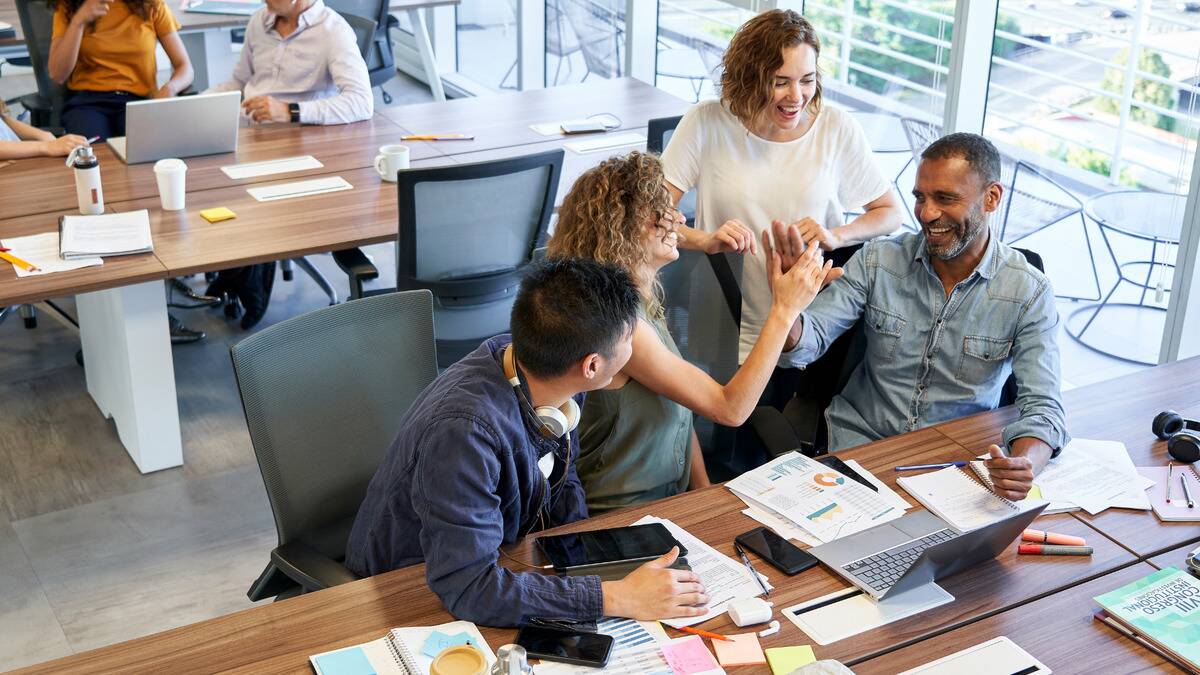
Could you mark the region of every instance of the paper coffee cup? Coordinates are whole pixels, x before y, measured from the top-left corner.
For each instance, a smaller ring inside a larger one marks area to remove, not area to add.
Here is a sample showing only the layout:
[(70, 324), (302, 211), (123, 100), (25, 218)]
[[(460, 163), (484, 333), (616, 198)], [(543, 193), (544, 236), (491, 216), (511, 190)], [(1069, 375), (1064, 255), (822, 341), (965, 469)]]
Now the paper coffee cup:
[(484, 675), (487, 671), (487, 662), (479, 650), (469, 645), (458, 645), (446, 649), (439, 653), (432, 663), (430, 669), (430, 675)]
[(399, 144), (381, 146), (375, 161), (375, 167), (381, 178), (386, 181), (396, 182), (398, 171), (408, 169), (410, 165), (410, 152), (408, 147)]
[(168, 211), (177, 211), (185, 208), (185, 191), (187, 166), (182, 160), (173, 158), (160, 160), (155, 164), (154, 168), (162, 209)]

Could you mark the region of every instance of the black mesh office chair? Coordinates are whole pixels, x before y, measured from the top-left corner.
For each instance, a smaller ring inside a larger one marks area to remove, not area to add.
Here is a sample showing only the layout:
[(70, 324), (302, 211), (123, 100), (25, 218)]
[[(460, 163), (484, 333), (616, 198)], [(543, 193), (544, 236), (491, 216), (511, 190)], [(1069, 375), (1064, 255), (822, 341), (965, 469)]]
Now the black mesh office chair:
[(59, 126), (65, 88), (52, 80), (48, 73), (48, 58), (51, 41), (54, 6), (42, 0), (16, 0), (16, 7), (31, 65), (33, 69), (38, 91), (18, 98), (17, 102), (30, 112), (30, 124), (39, 127), (53, 128)]
[[(842, 391), (850, 376), (863, 360), (866, 348), (866, 336), (860, 320), (831, 344), (829, 349), (800, 373), (796, 393), (781, 410), (768, 406), (759, 406), (751, 415), (748, 422), (771, 456), (778, 456), (794, 450), (799, 450), (808, 456), (823, 454), (825, 450), (823, 415), (833, 397)], [(1015, 379), (1011, 374), (1003, 386), (999, 406), (1009, 405), (1015, 401), (1017, 392)], [(1016, 249), (1022, 253), (1030, 265), (1042, 272), (1043, 264), (1041, 256), (1030, 250)], [(841, 267), (860, 246), (833, 251), (838, 254), (835, 264)]]
[(399, 22), (389, 11), (389, 4), (387, 0), (328, 0), (325, 4), (345, 17), (349, 15), (355, 15), (375, 22), (369, 43), (364, 46), (360, 39), (360, 46), (368, 71), (371, 88), (379, 87), (385, 105), (390, 105), (394, 99), (381, 87), (397, 75), (389, 33), (392, 28), (398, 28)]
[[(398, 175), (397, 289), (427, 288), (434, 293), (439, 367), (449, 366), (490, 337), (508, 331), (511, 308), (522, 272), (546, 237), (562, 169), (563, 149), (548, 152), (472, 164), (402, 171)], [(388, 291), (363, 291), (362, 280), (351, 273), (351, 298)]]
[(399, 427), (400, 420), (416, 397), (437, 376), (431, 293), (419, 290), (380, 296), (323, 308), (269, 327), (231, 347), (231, 356), (249, 431), (276, 525), (279, 545), (270, 553), (270, 562), (246, 594), (252, 601), (318, 590), (357, 578), (341, 564), (350, 530), (369, 483)]
[[(647, 150), (654, 153), (661, 155), (669, 143), (671, 137), (682, 116), (671, 116), (673, 117), (658, 118), (649, 120), (647, 132)], [(685, 193), (681, 198), (677, 208), (687, 219), (689, 226), (694, 222), (696, 207), (696, 191), (692, 189)]]

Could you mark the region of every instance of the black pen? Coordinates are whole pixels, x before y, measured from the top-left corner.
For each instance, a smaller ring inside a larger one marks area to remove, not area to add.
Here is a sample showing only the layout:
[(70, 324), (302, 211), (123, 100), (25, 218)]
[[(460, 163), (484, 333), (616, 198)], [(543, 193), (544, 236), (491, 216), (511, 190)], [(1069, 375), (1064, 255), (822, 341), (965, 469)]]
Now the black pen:
[(769, 591), (759, 574), (739, 544), (735, 540), (734, 546), (743, 563), (760, 586), (766, 596), (769, 596)]

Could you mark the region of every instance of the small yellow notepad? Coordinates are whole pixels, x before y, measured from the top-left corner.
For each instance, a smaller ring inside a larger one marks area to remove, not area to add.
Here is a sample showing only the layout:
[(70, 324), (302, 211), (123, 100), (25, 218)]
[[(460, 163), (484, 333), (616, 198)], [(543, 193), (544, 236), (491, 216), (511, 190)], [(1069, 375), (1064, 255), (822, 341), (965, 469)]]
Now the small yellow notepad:
[(200, 216), (211, 223), (218, 222), (235, 218), (236, 214), (231, 210), (225, 207), (217, 207), (200, 211)]
[(816, 660), (812, 647), (808, 645), (774, 648), (769, 648), (764, 651), (773, 675), (785, 675), (802, 666), (812, 663)]

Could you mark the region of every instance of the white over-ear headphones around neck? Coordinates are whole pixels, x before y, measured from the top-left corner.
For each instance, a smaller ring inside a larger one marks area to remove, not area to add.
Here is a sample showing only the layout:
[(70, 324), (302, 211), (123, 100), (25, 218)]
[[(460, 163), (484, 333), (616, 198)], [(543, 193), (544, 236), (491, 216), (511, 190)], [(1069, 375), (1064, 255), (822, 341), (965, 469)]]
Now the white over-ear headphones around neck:
[(539, 425), (539, 430), (546, 438), (560, 439), (578, 426), (580, 415), (580, 410), (575, 400), (569, 397), (561, 407), (543, 406), (534, 408), (522, 389), (516, 367), (514, 350), (510, 344), (503, 356), (503, 368), (505, 376), (513, 387), (522, 406), (533, 415)]

